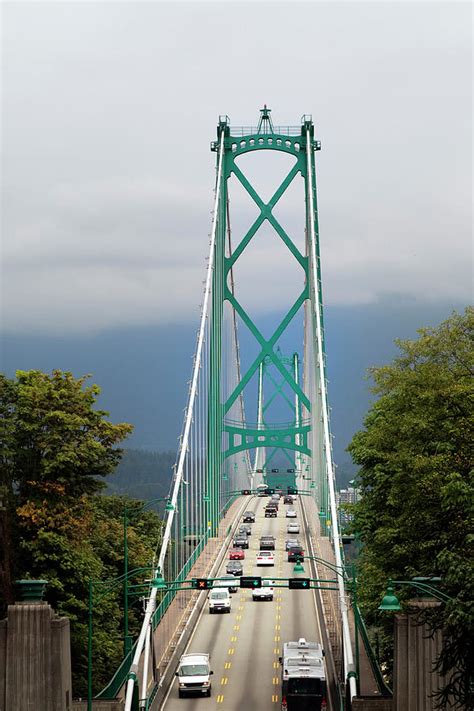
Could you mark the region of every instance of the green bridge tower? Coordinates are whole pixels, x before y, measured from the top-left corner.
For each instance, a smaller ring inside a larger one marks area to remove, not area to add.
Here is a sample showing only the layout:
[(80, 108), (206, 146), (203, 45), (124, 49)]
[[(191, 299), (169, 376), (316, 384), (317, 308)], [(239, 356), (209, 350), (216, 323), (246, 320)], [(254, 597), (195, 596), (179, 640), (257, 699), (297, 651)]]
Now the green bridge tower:
[[(269, 110), (266, 106), (261, 111), (257, 127), (236, 128), (231, 126), (227, 116), (221, 116), (217, 129), (217, 140), (210, 145), (219, 158), (219, 148), (223, 139), (224, 149), (213, 271), (208, 412), (208, 457), (207, 480), (209, 519), (215, 532), (219, 516), (220, 487), (226, 459), (240, 452), (260, 449), (293, 453), (292, 468), (297, 464), (308, 485), (313, 486), (323, 522), (329, 517), (326, 459), (323, 435), (319, 431), (323, 419), (319, 411), (326, 405), (321, 400), (321, 379), (325, 378), (314, 358), (312, 364), (307, 362), (310, 351), (309, 346), (305, 353), (303, 383), (299, 382), (298, 367), (288, 368), (278, 351), (278, 341), (300, 310), (305, 309), (305, 340), (308, 344), (321, 334), (321, 349), (325, 353), (319, 245), (315, 166), (314, 153), (320, 149), (320, 142), (314, 139), (314, 127), (310, 116), (303, 116), (301, 125), (296, 127), (274, 127)], [(265, 221), (269, 223), (287, 248), (288, 258), (296, 260), (302, 271), (302, 287), (300, 293), (270, 337), (265, 338), (234, 293), (232, 269)], [(296, 415), (291, 423), (281, 426), (244, 426), (229, 415), (253, 376), (271, 364), (281, 376), (280, 390), (284, 383), (291, 389), (296, 405)], [(222, 377), (224, 367), (222, 343), (224, 304), (229, 303), (258, 344), (259, 352), (230, 393), (224, 399)], [(265, 203), (239, 166), (239, 156), (257, 151), (279, 151), (293, 157), (293, 165), (270, 199)], [(302, 253), (274, 215), (275, 206), (298, 175), (304, 180), (306, 223), (306, 250)], [(237, 179), (257, 206), (259, 214), (232, 252), (226, 251), (226, 236), (229, 229), (228, 182), (232, 175)], [(315, 236), (315, 244), (311, 244), (311, 235)], [(311, 269), (311, 259), (316, 262)]]

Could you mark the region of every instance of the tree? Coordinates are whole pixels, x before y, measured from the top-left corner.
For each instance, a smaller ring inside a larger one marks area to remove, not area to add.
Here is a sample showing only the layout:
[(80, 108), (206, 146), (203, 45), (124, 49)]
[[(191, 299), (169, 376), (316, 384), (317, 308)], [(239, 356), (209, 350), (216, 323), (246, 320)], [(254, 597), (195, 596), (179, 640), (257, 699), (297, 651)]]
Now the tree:
[(471, 549), (474, 514), (472, 444), (473, 439), (474, 309), (468, 308), (463, 315), (454, 314), (436, 329), (421, 329), (417, 341), (396, 341), (401, 353), (392, 364), (370, 370), (374, 383), (373, 392), (378, 396), (365, 419), (365, 429), (355, 435), (349, 447), (354, 462), (360, 466), (357, 480), (361, 496), (355, 508), (355, 527), (363, 543), (361, 562), (363, 608), (370, 622), (377, 622), (377, 610), (388, 578), (405, 579), (420, 575), (441, 576), (443, 589), (452, 599), (431, 622), (433, 628), (443, 628), (446, 641), (437, 664), (448, 680), (437, 699), (443, 708), (452, 702), (459, 708), (470, 708), (473, 701), (471, 687), (474, 656), (474, 609), (471, 596), (474, 580), (472, 561), (466, 553)]
[[(87, 375), (77, 379), (70, 373), (56, 370), (50, 375), (37, 371), (18, 371), (14, 381), (0, 375), (0, 482), (3, 504), (1, 531), (4, 547), (7, 552), (1, 571), (2, 596), (5, 604), (13, 601), (12, 572), (22, 567), (21, 560), (12, 561), (11, 551), (13, 547), (19, 548), (20, 526), (37, 519), (44, 528), (44, 517), (55, 516), (58, 528), (71, 525), (69, 510), (74, 510), (81, 498), (100, 490), (103, 485), (100, 478), (112, 472), (120, 459), (121, 451), (115, 446), (132, 431), (132, 426), (124, 423), (113, 424), (107, 420), (108, 412), (93, 409), (101, 389), (96, 385), (86, 386)], [(55, 521), (48, 521), (46, 530), (55, 530)]]
[[(37, 371), (19, 371), (14, 381), (0, 374), (0, 541), (5, 555), (0, 565), (3, 605), (14, 600), (11, 581), (18, 577), (47, 579), (46, 598), (58, 614), (68, 616), (71, 624), (71, 647), (74, 694), (84, 696), (87, 691), (88, 584), (90, 580), (114, 580), (123, 574), (123, 511), (126, 505), (131, 514), (128, 530), (129, 570), (150, 565), (161, 531), (161, 521), (154, 511), (141, 512), (144, 503), (123, 497), (102, 495), (103, 478), (116, 468), (122, 453), (116, 446), (133, 428), (128, 424), (113, 424), (107, 420), (108, 412), (94, 409), (100, 390), (96, 385), (86, 386), (87, 377), (76, 379), (69, 373), (54, 371), (51, 376)], [(95, 694), (107, 683), (121, 661), (123, 646), (123, 593), (120, 581), (104, 594), (95, 595), (93, 610), (93, 689)], [(141, 607), (133, 600), (130, 604), (129, 629), (132, 636), (138, 632), (141, 622)], [(143, 581), (143, 576), (129, 579), (131, 583)]]

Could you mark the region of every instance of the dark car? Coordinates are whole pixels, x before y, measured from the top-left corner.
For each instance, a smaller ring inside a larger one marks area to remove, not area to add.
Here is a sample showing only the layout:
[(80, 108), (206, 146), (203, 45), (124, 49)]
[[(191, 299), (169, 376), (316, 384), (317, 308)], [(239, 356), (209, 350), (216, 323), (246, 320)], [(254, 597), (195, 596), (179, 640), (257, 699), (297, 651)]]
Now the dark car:
[(239, 561), (229, 561), (229, 562), (226, 567), (226, 572), (235, 576), (242, 576), (243, 574), (243, 566), (241, 562)]
[(291, 562), (295, 562), (300, 559), (304, 557), (304, 552), (303, 548), (299, 545), (295, 545), (288, 548), (288, 561)]
[(265, 510), (265, 517), (268, 518), (273, 517), (277, 517), (277, 511), (276, 507), (267, 507)]
[(293, 504), (293, 496), (291, 495), (285, 495), (283, 501), (284, 504)]
[(275, 537), (273, 536), (267, 535), (269, 536), (262, 536), (260, 539), (260, 550), (275, 550)]
[(248, 511), (244, 513), (243, 518), (243, 522), (246, 523), (254, 523), (255, 521), (255, 513), (250, 511)]
[(239, 587), (231, 582), (235, 580), (235, 576), (230, 574), (226, 575), (220, 576), (220, 580), (219, 580), (214, 583), (214, 587), (227, 587), (230, 593), (236, 593)]
[(300, 543), (298, 539), (294, 538), (287, 538), (285, 544), (285, 550), (288, 551), (289, 549), (290, 548), (294, 546), (300, 546)]
[(249, 548), (249, 544), (247, 535), (240, 535), (236, 536), (233, 542), (233, 547), (236, 548), (243, 548), (247, 549)]
[(252, 527), (248, 524), (244, 524), (239, 527), (238, 535), (245, 535), (250, 536), (252, 532)]

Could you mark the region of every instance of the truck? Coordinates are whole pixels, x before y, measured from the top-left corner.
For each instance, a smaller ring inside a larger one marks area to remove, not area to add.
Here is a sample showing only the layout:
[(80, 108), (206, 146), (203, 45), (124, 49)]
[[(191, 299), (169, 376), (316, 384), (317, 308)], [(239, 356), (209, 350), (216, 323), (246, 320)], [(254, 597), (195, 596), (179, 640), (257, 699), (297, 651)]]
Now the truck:
[(210, 658), (208, 653), (189, 653), (181, 656), (178, 668), (176, 672), (178, 679), (178, 695), (181, 698), (187, 695), (204, 695), (211, 697), (211, 690), (212, 686), (210, 676), (214, 673), (210, 668)]
[(281, 666), (282, 697), (281, 706), (282, 711), (324, 711), (327, 707), (327, 690), (324, 659), (324, 651), (320, 643), (306, 641), (303, 637), (296, 641), (284, 642), (283, 647), (283, 656), (279, 658)]

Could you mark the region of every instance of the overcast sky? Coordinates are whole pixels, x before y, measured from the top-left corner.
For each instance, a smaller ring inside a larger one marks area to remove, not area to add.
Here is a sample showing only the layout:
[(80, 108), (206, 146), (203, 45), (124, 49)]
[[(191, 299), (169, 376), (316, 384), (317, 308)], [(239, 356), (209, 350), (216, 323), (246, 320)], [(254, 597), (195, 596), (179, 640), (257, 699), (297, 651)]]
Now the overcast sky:
[[(387, 297), (458, 303), (471, 302), (472, 258), (472, 143), (471, 4), (416, 2), (281, 3), (43, 2), (3, 3), (2, 140), (3, 215), (2, 234), (2, 327), (5, 332), (92, 332), (132, 325), (197, 322), (210, 226), (215, 156), (209, 149), (219, 114), (229, 114), (233, 126), (255, 124), (263, 102), (270, 106), (275, 124), (297, 125), (303, 112), (312, 114), (323, 150), (316, 155), (325, 302), (345, 305), (369, 303)], [(260, 314), (288, 305), (294, 266), (267, 229), (241, 264), (242, 302)], [(279, 207), (282, 223), (299, 241), (303, 222), (303, 201), (295, 188), (286, 204)], [(241, 194), (232, 197), (234, 244), (256, 210)], [(266, 175), (276, 179), (280, 166), (272, 163)], [(262, 182), (265, 166), (259, 165), (255, 177)]]

